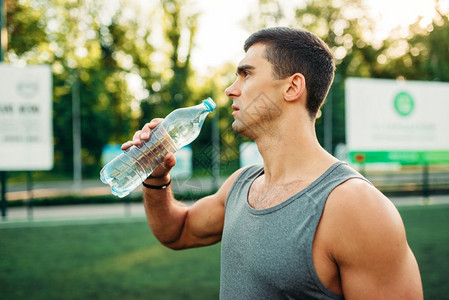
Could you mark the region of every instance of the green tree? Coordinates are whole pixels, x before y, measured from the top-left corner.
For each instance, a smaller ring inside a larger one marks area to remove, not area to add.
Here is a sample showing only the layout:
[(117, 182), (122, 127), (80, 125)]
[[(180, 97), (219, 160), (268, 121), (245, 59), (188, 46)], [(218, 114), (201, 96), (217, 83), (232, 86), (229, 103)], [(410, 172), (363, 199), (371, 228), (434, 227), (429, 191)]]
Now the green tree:
[[(54, 104), (55, 171), (69, 172), (72, 168), (72, 87), (75, 80), (80, 84), (83, 165), (85, 172), (98, 172), (102, 148), (108, 142), (122, 142), (130, 136), (137, 126), (140, 99), (136, 99), (138, 93), (143, 91), (147, 83), (151, 83), (154, 74), (148, 72), (151, 54), (153, 50), (148, 40), (151, 31), (149, 26), (141, 26), (140, 20), (145, 18), (138, 6), (126, 3), (126, 9), (119, 9), (123, 4), (113, 8), (107, 1), (70, 1), (56, 0), (51, 2), (36, 0), (8, 1), (8, 28), (10, 39), (10, 46), (5, 59), (12, 63), (24, 63), (31, 64), (46, 63), (52, 65), (54, 88)], [(136, 82), (142, 86), (135, 91), (129, 87)]]
[[(413, 80), (430, 80), (449, 81), (449, 24), (447, 12), (442, 10), (439, 0), (435, 0), (436, 15), (432, 22), (426, 28), (422, 28), (420, 19), (410, 26), (408, 36), (403, 38), (393, 32), (390, 38), (383, 41), (374, 41), (375, 33), (375, 22), (369, 18), (362, 0), (308, 0), (302, 5), (295, 8), (289, 7), (277, 0), (259, 0), (259, 10), (249, 17), (249, 27), (253, 30), (268, 26), (281, 25), (288, 25), (307, 29), (321, 37), (331, 48), (336, 59), (337, 70), (335, 80), (326, 102), (332, 101), (333, 145), (345, 142), (344, 93), (344, 82), (347, 77), (398, 78)], [(327, 114), (317, 120), (317, 131), (319, 140), (323, 140), (323, 125)], [(294, 10), (295, 14), (290, 17), (286, 12)]]
[(384, 77), (391, 78), (402, 78), (410, 80), (449, 81), (449, 21), (447, 13), (444, 13), (438, 6), (438, 1), (435, 2), (436, 14), (431, 23), (424, 28), (421, 25), (421, 17), (409, 27), (409, 35), (405, 38), (391, 38), (387, 40), (388, 46), (380, 55), (382, 58), (382, 69)]
[[(10, 55), (20, 56), (34, 47), (45, 38), (46, 34), (41, 20), (42, 12), (36, 10), (31, 7), (25, 2), (20, 3), (16, 0), (5, 0), (7, 10), (6, 19), (7, 30), (9, 34), (9, 42), (8, 46), (10, 50)], [(33, 31), (32, 35), (28, 34)]]
[(198, 18), (199, 14), (188, 10), (188, 3), (184, 0), (161, 0), (163, 17), (161, 21), (166, 51), (163, 55), (168, 64), (157, 79), (159, 80), (148, 86), (149, 92), (149, 96), (146, 101), (142, 101), (141, 106), (142, 113), (141, 120), (141, 125), (156, 117), (163, 117), (171, 111), (177, 108), (188, 105), (196, 104), (197, 99), (192, 99), (192, 87), (189, 81), (194, 74), (190, 63), (190, 59), (194, 44), (194, 40), (198, 25)]
[[(259, 0), (260, 10), (249, 18), (250, 27), (254, 30), (269, 26), (289, 26), (306, 29), (316, 34), (328, 44), (335, 56), (337, 69), (335, 79), (325, 103), (332, 101), (332, 128), (333, 134), (332, 145), (345, 142), (344, 95), (344, 79), (350, 76), (366, 77), (371, 76), (376, 77), (376, 62), (378, 50), (367, 40), (374, 34), (374, 22), (366, 15), (366, 9), (362, 0), (337, 1), (333, 0), (308, 0), (302, 6), (294, 7), (289, 7), (277, 0)], [(319, 140), (323, 143), (324, 137), (324, 126), (325, 118), (329, 115), (323, 114), (323, 116), (317, 119), (316, 127)], [(289, 16), (287, 12), (295, 12)], [(323, 108), (326, 109), (326, 103)]]

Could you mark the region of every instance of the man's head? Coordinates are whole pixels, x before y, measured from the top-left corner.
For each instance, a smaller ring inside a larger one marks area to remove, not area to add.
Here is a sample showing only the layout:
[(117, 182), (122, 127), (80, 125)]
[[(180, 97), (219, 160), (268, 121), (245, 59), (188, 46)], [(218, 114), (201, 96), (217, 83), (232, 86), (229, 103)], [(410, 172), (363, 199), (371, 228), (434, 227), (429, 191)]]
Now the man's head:
[(283, 79), (296, 73), (300, 73), (305, 77), (307, 92), (307, 102), (306, 107), (311, 117), (315, 117), (327, 94), (334, 77), (335, 67), (333, 57), (329, 48), (323, 41), (313, 34), (308, 31), (283, 27), (276, 27), (261, 30), (251, 35), (246, 41), (244, 47), (246, 53), (251, 46), (258, 44), (262, 44), (266, 46), (265, 57), (272, 65), (273, 71), (273, 77), (277, 79)]

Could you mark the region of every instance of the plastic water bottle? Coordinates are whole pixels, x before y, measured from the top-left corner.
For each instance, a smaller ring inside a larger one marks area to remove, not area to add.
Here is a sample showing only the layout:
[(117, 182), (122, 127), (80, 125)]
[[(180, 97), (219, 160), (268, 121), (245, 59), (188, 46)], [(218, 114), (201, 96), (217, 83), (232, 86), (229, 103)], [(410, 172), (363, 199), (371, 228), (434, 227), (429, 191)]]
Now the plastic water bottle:
[(207, 115), (215, 109), (216, 105), (211, 98), (207, 98), (200, 104), (190, 107), (177, 109), (173, 111), (155, 128), (151, 131), (149, 139), (138, 146), (133, 146), (127, 149), (103, 167), (100, 173), (100, 178), (102, 182), (110, 185), (112, 194), (121, 197), (126, 196), (144, 181), (163, 160), (163, 159), (168, 152), (175, 152), (184, 146), (191, 143), (199, 134), (202, 126)]

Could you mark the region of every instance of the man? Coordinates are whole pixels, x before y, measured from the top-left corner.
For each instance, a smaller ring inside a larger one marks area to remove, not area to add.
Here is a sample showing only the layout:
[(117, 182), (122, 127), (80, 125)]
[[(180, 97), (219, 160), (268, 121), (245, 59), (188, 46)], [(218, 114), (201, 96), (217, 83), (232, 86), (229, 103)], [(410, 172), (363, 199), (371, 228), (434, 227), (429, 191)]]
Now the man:
[[(222, 242), (222, 252), (220, 298), (227, 299), (423, 299), (420, 275), (416, 260), (408, 245), (402, 220), (392, 203), (362, 176), (326, 152), (319, 144), (315, 132), (315, 119), (334, 77), (335, 65), (329, 49), (319, 38), (306, 31), (283, 28), (270, 28), (254, 33), (245, 43), (245, 56), (237, 68), (237, 79), (225, 92), (232, 100), (233, 130), (255, 140), (264, 161), (263, 167), (253, 166), (239, 170), (229, 177), (215, 194), (204, 198), (187, 207), (177, 202), (171, 192), (169, 171), (175, 164), (175, 156), (169, 152), (163, 162), (144, 183), (144, 203), (149, 224), (154, 234), (162, 244), (173, 249), (184, 249)], [(134, 141), (123, 144), (123, 149), (147, 139), (150, 132), (162, 119), (154, 119), (134, 135)]]

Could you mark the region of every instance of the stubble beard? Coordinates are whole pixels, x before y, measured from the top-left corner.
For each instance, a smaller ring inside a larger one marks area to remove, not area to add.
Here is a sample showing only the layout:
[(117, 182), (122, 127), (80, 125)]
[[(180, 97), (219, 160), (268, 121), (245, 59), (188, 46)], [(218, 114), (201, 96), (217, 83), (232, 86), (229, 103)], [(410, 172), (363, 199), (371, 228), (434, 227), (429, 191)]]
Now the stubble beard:
[(257, 121), (258, 120), (243, 121), (240, 119), (235, 119), (233, 123), (232, 124), (232, 128), (237, 134), (242, 135), (255, 141), (264, 133), (259, 131), (259, 130), (263, 129)]
[(232, 125), (233, 130), (237, 133), (245, 136), (253, 140), (257, 140), (261, 136), (273, 130), (272, 125), (273, 120), (279, 118), (282, 113), (281, 109), (264, 93), (260, 93), (256, 98), (251, 101), (249, 106), (240, 110), (238, 115), (236, 116)]

